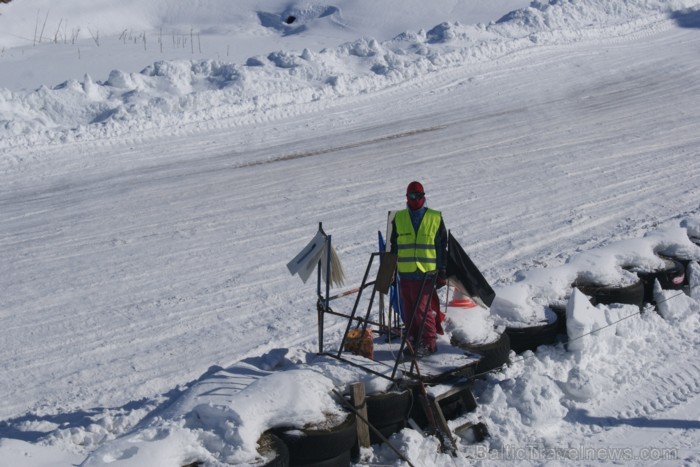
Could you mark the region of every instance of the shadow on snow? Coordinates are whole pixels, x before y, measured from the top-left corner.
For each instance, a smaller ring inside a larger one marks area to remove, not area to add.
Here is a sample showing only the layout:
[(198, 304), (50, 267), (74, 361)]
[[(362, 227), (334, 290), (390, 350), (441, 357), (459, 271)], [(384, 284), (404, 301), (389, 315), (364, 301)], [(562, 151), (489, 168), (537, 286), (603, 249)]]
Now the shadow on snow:
[(700, 421), (694, 420), (670, 419), (654, 419), (646, 417), (623, 418), (611, 416), (591, 416), (587, 409), (574, 409), (569, 412), (566, 418), (579, 423), (594, 425), (598, 425), (604, 427), (629, 426), (644, 428), (658, 428), (687, 430), (692, 429), (700, 429)]
[(156, 401), (146, 398), (128, 403), (120, 407), (99, 407), (80, 410), (69, 413), (61, 413), (46, 415), (39, 415), (32, 413), (27, 413), (21, 416), (5, 420), (0, 420), (0, 439), (15, 439), (35, 444), (57, 430), (68, 430), (74, 428), (85, 428), (96, 423), (96, 419), (109, 412), (117, 414), (127, 414), (135, 410), (143, 409), (149, 406), (156, 407), (144, 415), (131, 429), (135, 429), (166, 409), (174, 402), (192, 385), (199, 381), (209, 378), (224, 368), (217, 366), (212, 366), (200, 377), (192, 382), (171, 390), (162, 395), (162, 401)]
[(678, 26), (685, 28), (700, 28), (700, 10), (679, 10), (681, 11), (676, 11), (671, 14), (671, 18), (676, 22)]

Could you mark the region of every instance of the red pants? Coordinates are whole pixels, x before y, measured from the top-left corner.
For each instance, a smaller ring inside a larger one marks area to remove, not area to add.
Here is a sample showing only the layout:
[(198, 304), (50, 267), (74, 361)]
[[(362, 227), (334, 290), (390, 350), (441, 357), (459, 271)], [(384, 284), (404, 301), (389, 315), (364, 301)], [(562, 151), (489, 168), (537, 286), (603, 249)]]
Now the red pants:
[[(422, 280), (400, 279), (401, 304), (406, 326), (410, 326), (408, 329), (408, 335), (414, 345), (421, 344), (432, 351), (436, 351), (436, 333), (443, 334), (441, 324), (443, 315), (440, 311), (439, 300), (436, 293), (431, 293), (431, 285), (427, 280), (419, 297)], [(412, 320), (412, 318), (415, 309), (417, 315)], [(423, 327), (422, 337), (421, 335), (421, 327)], [(419, 303), (416, 310), (416, 302)], [(425, 319), (425, 325), (422, 324)]]

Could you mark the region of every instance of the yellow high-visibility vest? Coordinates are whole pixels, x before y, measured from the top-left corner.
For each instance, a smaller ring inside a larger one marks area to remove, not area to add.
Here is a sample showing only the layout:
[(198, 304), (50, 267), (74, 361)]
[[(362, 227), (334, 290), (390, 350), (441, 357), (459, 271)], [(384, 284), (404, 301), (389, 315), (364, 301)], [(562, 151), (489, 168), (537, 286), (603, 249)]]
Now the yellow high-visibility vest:
[(398, 273), (429, 272), (437, 269), (437, 252), (435, 248), (435, 238), (441, 224), (441, 212), (427, 208), (419, 226), (418, 233), (414, 229), (408, 209), (398, 211), (394, 221), (397, 233)]

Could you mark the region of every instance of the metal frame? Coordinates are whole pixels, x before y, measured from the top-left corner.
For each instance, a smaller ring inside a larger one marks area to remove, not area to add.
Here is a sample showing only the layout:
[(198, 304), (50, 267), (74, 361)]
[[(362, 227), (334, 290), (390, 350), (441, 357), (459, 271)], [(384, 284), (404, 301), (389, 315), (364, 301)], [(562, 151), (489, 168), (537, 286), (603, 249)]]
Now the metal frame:
[[(325, 294), (322, 288), (322, 264), (323, 258), (319, 260), (317, 276), (317, 297), (319, 355), (330, 356), (392, 381), (397, 381), (396, 376), (401, 357), (407, 344), (408, 333), (403, 333), (400, 346), (390, 377), (342, 357), (342, 350), (345, 345), (346, 336), (354, 321), (361, 323), (363, 334), (369, 324), (374, 325), (391, 333), (391, 315), (389, 319), (389, 324), (383, 323), (381, 319), (379, 323), (369, 320), (370, 315), (377, 291), (375, 287), (373, 287), (365, 315), (361, 317), (356, 316), (363, 291), (368, 287), (375, 285), (376, 280), (368, 281), (370, 272), (376, 257), (382, 257), (385, 253), (376, 252), (371, 254), (360, 287), (330, 296), (330, 264), (331, 236), (324, 233), (321, 222), (319, 228), (326, 238), (326, 263)], [(324, 352), (324, 335), (325, 313), (349, 319), (346, 329), (337, 352)], [(330, 308), (330, 301), (355, 293), (357, 295), (350, 315), (336, 312)], [(426, 283), (430, 283), (430, 289), (434, 292), (437, 279), (437, 271), (424, 273), (418, 297), (422, 296)], [(415, 372), (420, 381), (420, 374), (415, 356), (413, 354), (409, 375)], [(421, 299), (415, 303), (410, 323), (405, 328), (410, 329), (416, 316)], [(427, 316), (424, 312), (420, 334), (424, 332)], [(426, 307), (430, 307), (430, 299), (426, 303)], [(399, 297), (399, 306), (402, 306), (399, 293)]]

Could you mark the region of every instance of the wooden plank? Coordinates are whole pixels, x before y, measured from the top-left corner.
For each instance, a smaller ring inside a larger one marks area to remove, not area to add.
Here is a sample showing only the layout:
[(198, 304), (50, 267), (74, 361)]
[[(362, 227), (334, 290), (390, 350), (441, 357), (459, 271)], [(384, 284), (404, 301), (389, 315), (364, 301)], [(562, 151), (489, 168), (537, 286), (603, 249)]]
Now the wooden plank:
[(367, 407), (365, 401), (365, 388), (363, 383), (359, 382), (351, 385), (352, 395), (352, 401), (355, 409), (359, 417), (357, 417), (357, 434), (359, 446), (361, 447), (370, 448), (370, 442), (369, 427), (364, 420), (367, 420)]
[(375, 289), (382, 294), (389, 294), (390, 285), (393, 281), (398, 259), (396, 255), (388, 253), (381, 256), (380, 266), (375, 281)]
[(431, 395), (438, 402), (444, 399), (448, 398), (461, 392), (465, 390), (465, 389), (469, 387), (466, 384), (462, 385), (456, 385), (450, 388), (449, 390), (442, 392), (438, 395)]
[(452, 438), (451, 431), (447, 423), (447, 421), (443, 413), (438, 401), (431, 397), (428, 398), (434, 416), (437, 427), (443, 434), (449, 437), (452, 442)]
[(435, 435), (439, 438), (443, 450), (448, 451), (454, 456), (456, 453), (455, 442), (439, 403), (431, 396), (421, 398), (422, 405), (426, 415), (434, 424)]

